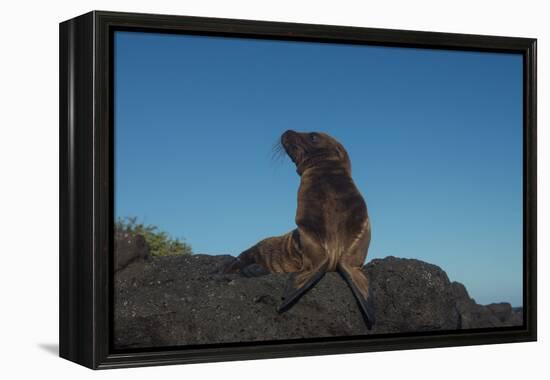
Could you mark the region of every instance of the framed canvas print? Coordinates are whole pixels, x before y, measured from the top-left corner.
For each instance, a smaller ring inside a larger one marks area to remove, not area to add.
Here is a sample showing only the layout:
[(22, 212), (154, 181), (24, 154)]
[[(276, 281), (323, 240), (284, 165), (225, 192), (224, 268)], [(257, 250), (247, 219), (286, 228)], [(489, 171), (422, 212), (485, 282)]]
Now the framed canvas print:
[(60, 24), (60, 356), (91, 368), (106, 368), (528, 341), (536, 340), (536, 39), (518, 38), (95, 11)]

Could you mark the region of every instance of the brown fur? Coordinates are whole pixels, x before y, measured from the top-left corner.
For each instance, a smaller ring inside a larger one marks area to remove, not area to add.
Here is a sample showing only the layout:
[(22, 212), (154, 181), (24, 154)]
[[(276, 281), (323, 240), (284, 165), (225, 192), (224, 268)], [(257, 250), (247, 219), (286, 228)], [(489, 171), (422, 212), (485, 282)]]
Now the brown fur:
[(292, 286), (296, 289), (303, 287), (319, 272), (338, 271), (350, 280), (365, 299), (368, 297), (368, 282), (361, 268), (366, 258), (371, 236), (371, 228), (365, 201), (352, 179), (350, 159), (344, 147), (332, 137), (324, 133), (302, 133), (287, 131), (281, 136), (281, 142), (286, 152), (296, 165), (301, 181), (298, 192), (297, 211), (295, 221), (298, 228), (282, 236), (267, 238), (240, 254), (236, 261), (227, 268), (226, 272), (242, 272), (251, 265), (256, 265), (271, 273), (294, 273)]

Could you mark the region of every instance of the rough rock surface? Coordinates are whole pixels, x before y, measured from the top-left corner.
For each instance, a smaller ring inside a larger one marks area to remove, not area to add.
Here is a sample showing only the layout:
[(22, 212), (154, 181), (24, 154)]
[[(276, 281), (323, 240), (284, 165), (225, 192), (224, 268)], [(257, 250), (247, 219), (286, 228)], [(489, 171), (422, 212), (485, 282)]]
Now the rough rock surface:
[(118, 271), (126, 267), (131, 263), (137, 260), (145, 260), (150, 258), (150, 250), (144, 236), (139, 234), (135, 235), (125, 232), (117, 232), (115, 235), (115, 261), (114, 266), (115, 271)]
[(230, 260), (231, 256), (183, 255), (135, 261), (115, 274), (115, 347), (128, 348), (307, 338), (445, 330), (522, 325), (522, 313), (504, 303), (485, 306), (475, 304), (462, 284), (450, 281), (442, 268), (418, 260), (390, 257), (372, 260), (365, 268), (371, 284), (371, 291), (376, 312), (376, 324), (370, 332), (366, 329), (357, 305), (348, 286), (337, 273), (329, 273), (290, 310), (282, 314), (276, 312), (287, 278), (286, 274), (271, 274), (254, 278), (246, 278), (237, 274), (225, 275), (219, 274), (219, 270)]

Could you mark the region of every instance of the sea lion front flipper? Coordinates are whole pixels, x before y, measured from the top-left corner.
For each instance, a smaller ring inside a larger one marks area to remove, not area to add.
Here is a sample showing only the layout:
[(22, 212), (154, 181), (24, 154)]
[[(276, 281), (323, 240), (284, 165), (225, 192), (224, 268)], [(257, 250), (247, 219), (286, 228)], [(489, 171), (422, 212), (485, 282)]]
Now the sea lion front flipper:
[(278, 307), (277, 311), (280, 313), (284, 312), (291, 308), (303, 295), (317, 284), (323, 277), (325, 275), (328, 262), (324, 262), (316, 271), (311, 272), (310, 276), (301, 286), (295, 287), (296, 280), (297, 274), (293, 273), (288, 279), (284, 295), (282, 304)]
[(258, 277), (268, 275), (270, 272), (265, 268), (259, 264), (254, 263), (247, 266), (243, 267), (240, 271), (243, 276), (251, 278), (252, 277)]
[[(238, 273), (242, 274), (247, 277), (253, 277), (258, 276), (252, 274), (257, 271), (259, 265), (256, 261), (255, 258), (257, 251), (257, 245), (246, 250), (240, 254), (227, 264), (221, 269), (221, 273), (224, 274)], [(246, 269), (251, 266), (250, 270)]]
[(221, 274), (228, 274), (239, 273), (245, 277), (257, 277), (266, 275), (270, 273), (268, 270), (261, 265), (256, 263), (249, 263), (239, 259), (240, 258), (236, 258), (224, 266), (220, 270)]
[[(375, 322), (374, 315), (374, 308), (372, 302), (372, 297), (368, 296), (368, 291), (366, 278), (359, 268), (349, 267), (340, 263), (337, 265), (337, 270), (352, 290), (352, 292), (357, 301), (364, 319), (367, 329), (371, 330)], [(361, 281), (361, 285), (357, 285), (357, 281)], [(366, 289), (360, 290), (360, 286)], [(365, 297), (364, 293), (367, 294)]]
[(226, 274), (239, 273), (240, 271), (245, 265), (240, 259), (239, 257), (234, 257), (232, 260), (222, 266), (219, 271), (222, 274)]

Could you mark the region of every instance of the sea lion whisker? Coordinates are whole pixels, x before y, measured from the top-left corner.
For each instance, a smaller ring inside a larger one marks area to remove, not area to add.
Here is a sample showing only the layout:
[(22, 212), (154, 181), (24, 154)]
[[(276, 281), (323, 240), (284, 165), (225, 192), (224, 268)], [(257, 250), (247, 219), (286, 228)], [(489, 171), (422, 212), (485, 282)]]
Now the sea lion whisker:
[(272, 149), (272, 153), (271, 158), (273, 161), (280, 161), (285, 155), (284, 147), (282, 145), (280, 141), (278, 141), (273, 145)]
[(273, 147), (272, 152), (273, 156), (277, 156), (282, 154), (281, 153), (283, 152), (283, 149), (281, 145), (278, 145)]
[(280, 139), (278, 139), (273, 143), (272, 148), (273, 149), (278, 149), (282, 147), (282, 143), (281, 143)]

